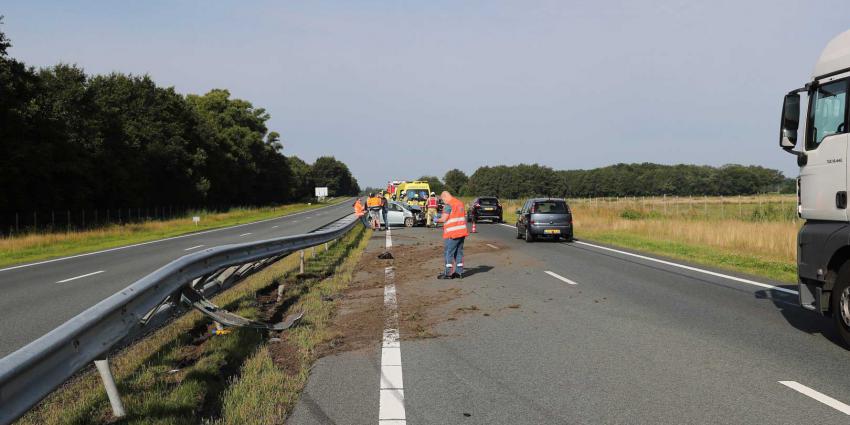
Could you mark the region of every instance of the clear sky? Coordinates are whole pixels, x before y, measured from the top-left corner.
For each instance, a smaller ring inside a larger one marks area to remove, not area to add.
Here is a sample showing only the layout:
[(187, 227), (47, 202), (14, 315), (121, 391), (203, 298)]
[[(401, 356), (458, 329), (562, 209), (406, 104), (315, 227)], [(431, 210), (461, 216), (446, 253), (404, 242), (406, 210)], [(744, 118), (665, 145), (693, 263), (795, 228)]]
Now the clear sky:
[(441, 176), (451, 167), (471, 172), (479, 166), (536, 162), (559, 169), (591, 168), (621, 162), (691, 163), (717, 165), (732, 163), (765, 165), (796, 176), (795, 159), (776, 147), (782, 94), (807, 82), (822, 48), (835, 35), (850, 28), (850, 0), (577, 1), (237, 1), (5, 1), (0, 7), (5, 31), (14, 44), (11, 55), (37, 67), (72, 62), (92, 73), (121, 72), (150, 74), (156, 81), (185, 93), (201, 93), (221, 87), (270, 111), (269, 129), (281, 132), (286, 152), (310, 161), (321, 155), (333, 155), (347, 163), (363, 187), (430, 173)]

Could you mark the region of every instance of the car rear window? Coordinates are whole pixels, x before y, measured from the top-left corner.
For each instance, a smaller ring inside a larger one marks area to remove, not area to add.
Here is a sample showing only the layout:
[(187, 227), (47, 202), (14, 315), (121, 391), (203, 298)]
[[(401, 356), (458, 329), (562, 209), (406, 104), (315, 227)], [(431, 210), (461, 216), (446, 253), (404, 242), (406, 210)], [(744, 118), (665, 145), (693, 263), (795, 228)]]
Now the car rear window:
[(499, 201), (495, 198), (480, 198), (479, 200), (479, 204), (482, 205), (497, 205)]
[(554, 214), (559, 213), (567, 213), (568, 209), (565, 202), (561, 201), (542, 201), (540, 202), (535, 202), (533, 209), (533, 213), (544, 213), (542, 214), (550, 213)]

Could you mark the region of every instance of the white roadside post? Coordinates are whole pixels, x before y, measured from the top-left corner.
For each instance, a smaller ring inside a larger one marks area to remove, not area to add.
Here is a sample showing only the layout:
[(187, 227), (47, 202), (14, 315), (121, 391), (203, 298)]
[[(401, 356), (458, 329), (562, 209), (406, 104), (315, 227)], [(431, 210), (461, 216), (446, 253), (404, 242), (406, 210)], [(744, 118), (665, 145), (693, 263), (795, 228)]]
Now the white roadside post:
[(108, 359), (104, 357), (104, 359), (94, 361), (96, 367), (102, 380), (115, 417), (120, 418), (124, 417), (126, 415), (122, 401), (113, 377)]
[(198, 226), (200, 221), (200, 217), (198, 216), (193, 216), (192, 219), (193, 223), (197, 226)]
[(302, 275), (305, 271), (305, 262), (304, 251), (303, 248), (300, 252), (300, 266), (299, 270)]

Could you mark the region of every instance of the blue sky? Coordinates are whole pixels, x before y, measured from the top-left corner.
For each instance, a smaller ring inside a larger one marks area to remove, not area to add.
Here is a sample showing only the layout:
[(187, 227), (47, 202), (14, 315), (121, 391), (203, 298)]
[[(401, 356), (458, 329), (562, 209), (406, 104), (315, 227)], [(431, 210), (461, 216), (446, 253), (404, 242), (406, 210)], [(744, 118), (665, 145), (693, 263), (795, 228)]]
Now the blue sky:
[(770, 0), (660, 1), (465, 1), (339, 1), (231, 1), (59, 2), (21, 1), (0, 5), (5, 31), (14, 43), (11, 55), (37, 67), (72, 62), (92, 73), (148, 73), (159, 83), (186, 93), (202, 93), (212, 88), (223, 88), (271, 112), (270, 129), (281, 132), (286, 152), (310, 161), (328, 153), (347, 163), (363, 186), (459, 168), (471, 173), (477, 166), (536, 162), (560, 169), (590, 168), (621, 162), (691, 163), (717, 165), (732, 163), (765, 165), (796, 176), (795, 159), (777, 148), (779, 112), (782, 94), (805, 83), (823, 46), (835, 35), (850, 28), (850, 2), (843, 0), (802, 1)]

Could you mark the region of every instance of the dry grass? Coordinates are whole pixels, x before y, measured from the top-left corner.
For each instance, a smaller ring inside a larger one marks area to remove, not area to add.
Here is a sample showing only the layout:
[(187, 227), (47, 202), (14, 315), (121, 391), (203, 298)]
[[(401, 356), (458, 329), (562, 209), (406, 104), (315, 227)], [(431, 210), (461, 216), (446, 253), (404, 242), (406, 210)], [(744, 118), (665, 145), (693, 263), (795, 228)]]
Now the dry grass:
[[(319, 208), (328, 204), (292, 204), (279, 206), (253, 209), (233, 209), (225, 213), (195, 212), (184, 218), (162, 221), (152, 221), (123, 225), (113, 225), (99, 229), (76, 232), (58, 233), (33, 233), (7, 238), (0, 238), (0, 267), (14, 264), (101, 250), (119, 246), (165, 238), (200, 231), (246, 223), (280, 216), (306, 210)], [(195, 225), (192, 221), (193, 214), (201, 217), (200, 225)]]

